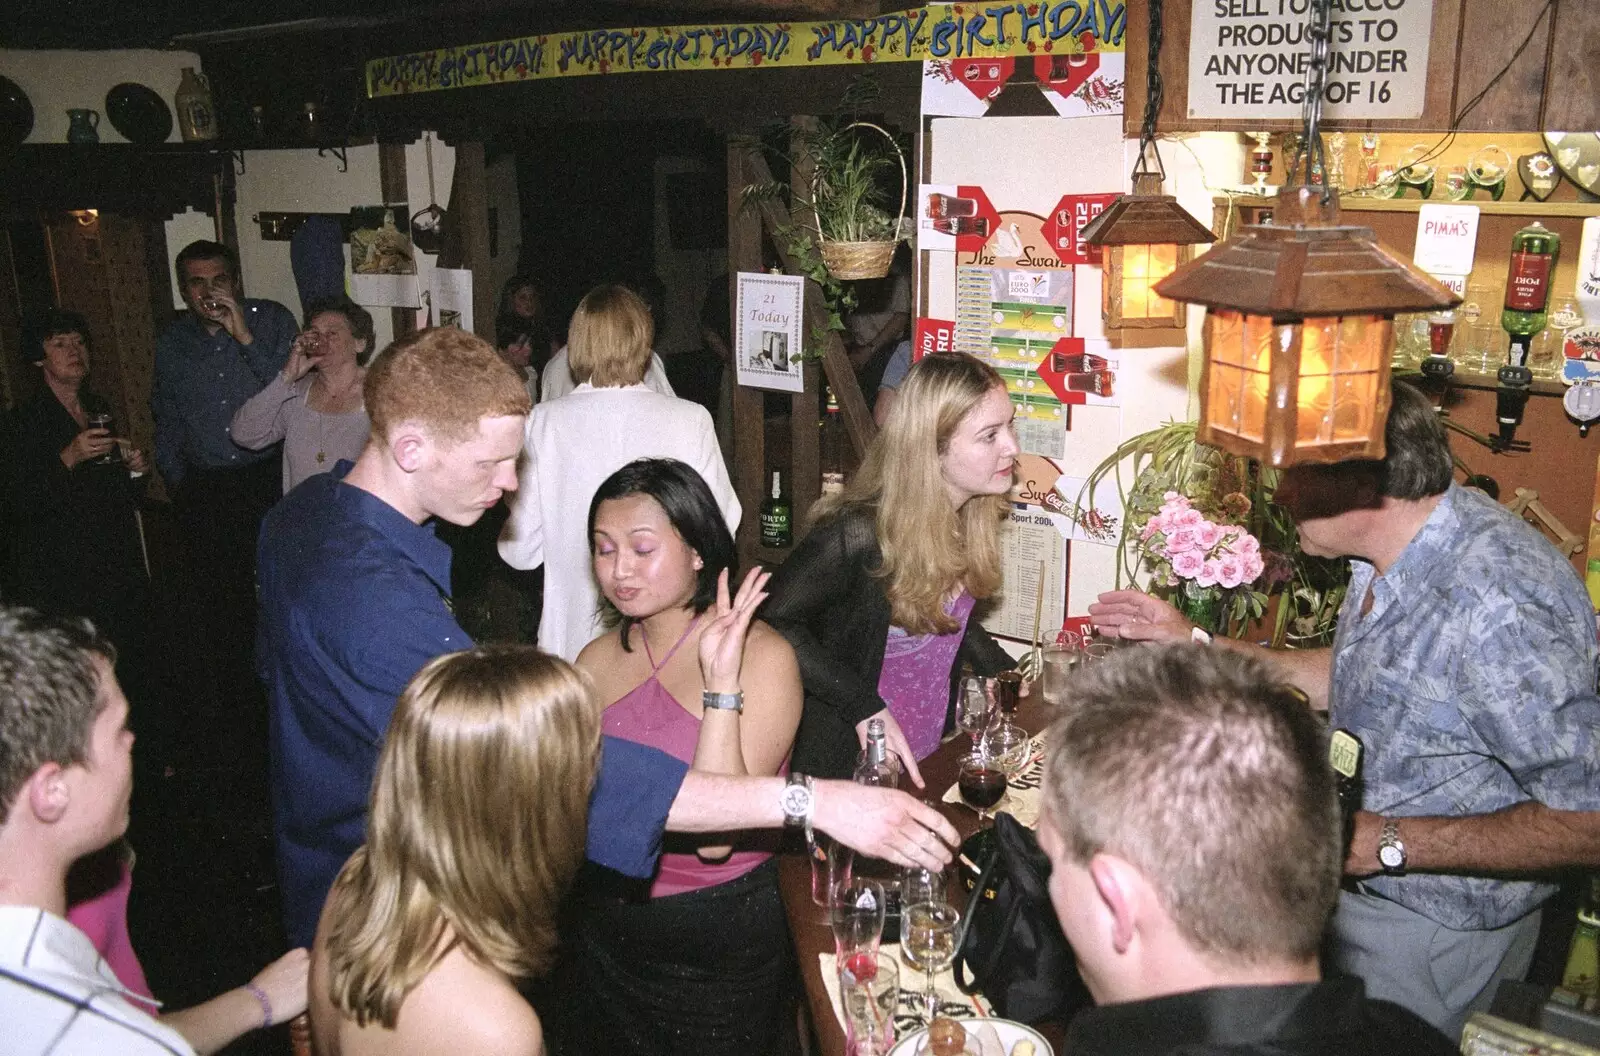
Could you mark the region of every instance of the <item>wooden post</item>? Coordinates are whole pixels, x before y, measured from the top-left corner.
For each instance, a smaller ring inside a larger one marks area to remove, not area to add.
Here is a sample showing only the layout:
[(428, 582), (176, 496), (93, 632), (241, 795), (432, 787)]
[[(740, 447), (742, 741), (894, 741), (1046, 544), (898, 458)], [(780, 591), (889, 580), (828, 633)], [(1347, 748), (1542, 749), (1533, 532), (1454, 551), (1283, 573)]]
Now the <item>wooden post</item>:
[(474, 332), (493, 343), (495, 303), (498, 291), (492, 288), (488, 280), (492, 273), (489, 240), (488, 201), (485, 172), (484, 148), (481, 140), (455, 143), (456, 157), (449, 208), (452, 223), (460, 224), (461, 245), (464, 259), (460, 265), (473, 273), (473, 298)]
[[(738, 385), (736, 375), (732, 390), (733, 428), (733, 481), (743, 510), (737, 541), (742, 566), (747, 568), (764, 561), (759, 544), (759, 514), (763, 496), (762, 479), (765, 468), (764, 397), (762, 391)], [(729, 305), (737, 306), (737, 273), (761, 271), (761, 221), (757, 215), (742, 208), (742, 188), (754, 178), (747, 168), (748, 150), (730, 139), (727, 148), (728, 271)], [(734, 372), (741, 350), (735, 347), (727, 369)], [(736, 332), (730, 329), (730, 341)]]
[[(408, 201), (408, 185), (405, 160), (405, 145), (396, 143), (379, 143), (379, 163), (380, 197), (384, 204), (404, 203)], [(397, 307), (391, 309), (393, 339), (398, 339), (417, 331), (415, 309)]]
[[(802, 347), (808, 355), (801, 363), (803, 390), (790, 395), (790, 456), (789, 491), (796, 542), (802, 525), (808, 523), (810, 510), (820, 496), (821, 475), (819, 422), (823, 409), (817, 361), (808, 357), (817, 352), (814, 334), (809, 324), (809, 313), (803, 313), (808, 319), (802, 338)], [(790, 176), (792, 222), (803, 230), (810, 230), (815, 222), (813, 212), (794, 188), (808, 188), (815, 172), (809, 154), (801, 148), (800, 134), (816, 131), (816, 117), (798, 116), (791, 118), (792, 135), (790, 154), (796, 161)], [(807, 283), (804, 300), (810, 302), (820, 297), (820, 288), (814, 283)]]

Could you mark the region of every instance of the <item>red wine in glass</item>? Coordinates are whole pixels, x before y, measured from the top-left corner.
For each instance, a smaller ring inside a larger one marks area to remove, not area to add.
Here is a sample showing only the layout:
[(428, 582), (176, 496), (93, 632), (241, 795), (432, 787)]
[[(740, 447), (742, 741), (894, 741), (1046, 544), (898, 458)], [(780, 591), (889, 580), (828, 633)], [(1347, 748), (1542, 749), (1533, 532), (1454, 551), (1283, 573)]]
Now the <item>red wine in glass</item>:
[(962, 799), (970, 806), (982, 812), (986, 812), (1000, 801), (1008, 787), (1005, 773), (994, 763), (987, 762), (981, 765), (975, 764), (963, 765), (959, 775), (959, 788)]

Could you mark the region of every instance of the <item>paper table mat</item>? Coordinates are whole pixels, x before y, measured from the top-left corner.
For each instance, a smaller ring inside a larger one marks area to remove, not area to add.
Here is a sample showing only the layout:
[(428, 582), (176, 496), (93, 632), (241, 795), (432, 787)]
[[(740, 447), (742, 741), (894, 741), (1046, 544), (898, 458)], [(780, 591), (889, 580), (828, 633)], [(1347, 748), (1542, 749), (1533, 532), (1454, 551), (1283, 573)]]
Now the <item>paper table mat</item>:
[[(901, 1037), (927, 1026), (923, 1011), (924, 973), (907, 965), (901, 956), (899, 944), (882, 944), (879, 952), (893, 957), (898, 966), (900, 994), (895, 1016), (896, 1038)], [(939, 998), (938, 1014), (955, 1019), (985, 1018), (994, 1016), (992, 1006), (980, 995), (965, 996), (957, 986), (951, 968), (935, 975), (935, 991)], [(819, 956), (821, 973), (835, 1018), (841, 1030), (845, 1030), (835, 953), (822, 952)]]
[[(1010, 814), (1021, 824), (1028, 829), (1036, 829), (1041, 808), (1041, 791), (1044, 744), (1043, 734), (1032, 737), (1030, 741), (1030, 762), (1017, 779), (1009, 780), (1006, 792), (1002, 798), (991, 810), (996, 813), (1005, 812)], [(961, 797), (958, 783), (950, 786), (941, 798), (946, 803), (966, 805)]]

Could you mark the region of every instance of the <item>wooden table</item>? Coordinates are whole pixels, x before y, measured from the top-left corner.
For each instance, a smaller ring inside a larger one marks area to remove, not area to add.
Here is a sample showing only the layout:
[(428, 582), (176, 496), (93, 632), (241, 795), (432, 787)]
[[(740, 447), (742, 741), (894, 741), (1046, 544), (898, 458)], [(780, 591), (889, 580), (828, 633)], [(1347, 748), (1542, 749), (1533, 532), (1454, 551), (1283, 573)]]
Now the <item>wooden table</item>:
[[(780, 857), (780, 888), (799, 963), (806, 999), (823, 1056), (845, 1056), (845, 1036), (831, 1005), (820, 971), (819, 955), (835, 948), (826, 910), (815, 905), (811, 898), (811, 869), (805, 853), (789, 853)], [(917, 794), (949, 819), (963, 839), (979, 828), (978, 814), (962, 804), (946, 804), (938, 800), (957, 779), (958, 760), (969, 748), (969, 738), (963, 733), (942, 745), (932, 756), (918, 764), (927, 787), (920, 793), (907, 782), (907, 790)], [(1032, 734), (1041, 731), (1049, 722), (1049, 711), (1039, 694), (1024, 699), (1012, 720)], [(1053, 1024), (1037, 1027), (1060, 1053), (1063, 1028)]]

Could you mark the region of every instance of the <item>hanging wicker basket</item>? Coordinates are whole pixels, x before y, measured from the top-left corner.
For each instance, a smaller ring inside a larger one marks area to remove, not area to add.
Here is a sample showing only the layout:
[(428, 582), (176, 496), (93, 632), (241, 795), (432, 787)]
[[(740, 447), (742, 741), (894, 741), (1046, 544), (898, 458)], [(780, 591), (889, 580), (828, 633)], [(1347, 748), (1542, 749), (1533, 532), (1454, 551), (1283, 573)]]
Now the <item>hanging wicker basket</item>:
[[(838, 241), (828, 239), (823, 233), (814, 208), (812, 218), (817, 231), (819, 251), (825, 267), (833, 278), (843, 281), (882, 278), (889, 273), (898, 238), (881, 241)], [(902, 179), (902, 195), (899, 207), (894, 215), (898, 229), (907, 204), (908, 184), (906, 161), (903, 153), (891, 134), (876, 124), (862, 121), (850, 124), (841, 131), (862, 127), (874, 130), (888, 139), (899, 163)], [(813, 178), (813, 197), (816, 192), (816, 182)]]

